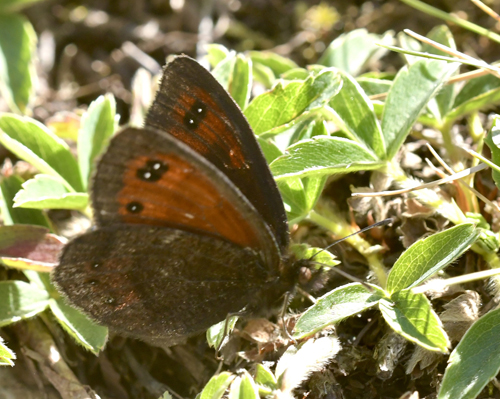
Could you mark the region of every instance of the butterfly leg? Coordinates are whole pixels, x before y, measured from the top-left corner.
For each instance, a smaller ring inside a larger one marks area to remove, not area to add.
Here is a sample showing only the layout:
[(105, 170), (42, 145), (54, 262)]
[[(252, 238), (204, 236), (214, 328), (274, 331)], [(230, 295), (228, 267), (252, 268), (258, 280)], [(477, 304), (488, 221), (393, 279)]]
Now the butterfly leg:
[(217, 348), (216, 349), (216, 358), (222, 361), (222, 357), (219, 356), (221, 348), (222, 348), (228, 335), (229, 325), (230, 321), (232, 317), (239, 317), (246, 316), (249, 314), (248, 313), (244, 311), (241, 311), (237, 312), (232, 312), (227, 314), (224, 325), (223, 335)]
[(287, 291), (284, 295), (283, 307), (281, 312), (280, 317), (282, 321), (282, 329), (285, 336), (294, 344), (298, 343), (297, 342), (291, 335), (288, 330), (286, 325), (285, 316), (288, 305), (290, 300), (291, 292)]

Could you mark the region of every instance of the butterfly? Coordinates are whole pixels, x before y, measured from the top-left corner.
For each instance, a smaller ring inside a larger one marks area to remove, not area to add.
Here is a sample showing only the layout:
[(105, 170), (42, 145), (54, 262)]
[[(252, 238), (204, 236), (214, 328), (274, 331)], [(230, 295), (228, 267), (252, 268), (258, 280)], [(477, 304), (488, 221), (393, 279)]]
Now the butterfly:
[(281, 196), (253, 132), (238, 106), (209, 72), (194, 60), (186, 56), (178, 56), (165, 67), (158, 93), (149, 111), (143, 128), (125, 128), (112, 138), (107, 149), (98, 162), (91, 186), (91, 193), (96, 229), (79, 236), (65, 247), (53, 275), (53, 281), (70, 302), (99, 323), (110, 327), (112, 331), (154, 344), (167, 346), (177, 344), (223, 320), (230, 314), (245, 309), (245, 314), (254, 315), (272, 307), (298, 283), (302, 263), (288, 253), (289, 233), (287, 218)]

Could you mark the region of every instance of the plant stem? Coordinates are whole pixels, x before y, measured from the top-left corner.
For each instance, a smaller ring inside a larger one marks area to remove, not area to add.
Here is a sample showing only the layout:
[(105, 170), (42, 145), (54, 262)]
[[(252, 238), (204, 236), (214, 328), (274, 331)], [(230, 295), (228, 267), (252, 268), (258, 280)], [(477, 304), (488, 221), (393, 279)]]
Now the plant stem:
[(474, 281), (488, 278), (500, 274), (500, 270), (496, 269), (491, 269), (473, 273), (472, 273), (443, 280), (431, 281), (420, 286), (412, 289), (413, 294), (423, 293), (434, 287), (434, 285), (441, 289), (448, 286), (466, 283)]
[(448, 13), (424, 3), (418, 0), (399, 0), (402, 2), (410, 6), (427, 14), (444, 20), (450, 22), (454, 23), (459, 26), (463, 28), (487, 37), (492, 40), (500, 43), (500, 36), (497, 34), (487, 29), (458, 17), (452, 14)]
[(451, 132), (452, 124), (449, 122), (443, 124), (439, 129), (442, 135), (445, 148), (453, 165), (453, 167), (459, 162), (460, 156), (458, 152), (458, 148), (454, 144), (451, 136)]

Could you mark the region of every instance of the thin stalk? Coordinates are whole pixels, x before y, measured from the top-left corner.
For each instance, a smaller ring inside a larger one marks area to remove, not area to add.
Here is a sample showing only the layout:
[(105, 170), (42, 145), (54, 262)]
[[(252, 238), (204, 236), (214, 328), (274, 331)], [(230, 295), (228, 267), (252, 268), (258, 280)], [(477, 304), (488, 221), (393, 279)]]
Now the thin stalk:
[(496, 253), (495, 251), (489, 249), (485, 249), (483, 245), (479, 245), (479, 243), (475, 243), (475, 244), (471, 246), (471, 249), (482, 257), (491, 268), (495, 269), (499, 269), (500, 267), (500, 259)]
[(448, 123), (444, 123), (439, 129), (442, 135), (445, 148), (453, 165), (454, 170), (456, 165), (460, 159), (459, 148), (454, 145), (451, 135), (452, 122), (451, 121)]
[(434, 280), (412, 289), (413, 294), (425, 293), (427, 291), (436, 289), (441, 290), (445, 287), (455, 285), (467, 283), (478, 280), (482, 280), (490, 277), (495, 276), (500, 274), (500, 269), (490, 269), (483, 271), (477, 272), (442, 280)]
[(500, 35), (493, 32), (480, 26), (448, 13), (424, 3), (418, 0), (399, 0), (402, 2), (410, 6), (427, 14), (455, 24), (463, 28), (484, 36), (500, 44)]

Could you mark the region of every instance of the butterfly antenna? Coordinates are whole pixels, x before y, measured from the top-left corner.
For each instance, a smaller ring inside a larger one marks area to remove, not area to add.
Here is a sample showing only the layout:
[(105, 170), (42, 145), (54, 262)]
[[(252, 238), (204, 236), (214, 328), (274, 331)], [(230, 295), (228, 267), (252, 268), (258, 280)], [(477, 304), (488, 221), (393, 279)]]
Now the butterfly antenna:
[[(360, 284), (364, 286), (368, 291), (372, 292), (374, 291), (372, 287), (368, 284), (362, 280), (338, 268), (334, 267), (330, 269), (328, 269), (346, 278), (347, 279)], [(314, 261), (313, 263), (322, 266), (329, 266), (323, 263)]]
[[(364, 283), (363, 280), (360, 279), (349, 274), (350, 273), (345, 272), (342, 270), (335, 267), (330, 269), (331, 270), (348, 279), (354, 282), (357, 282), (362, 284)], [(311, 263), (321, 266), (329, 266), (323, 263), (314, 261), (314, 262)]]
[(358, 231), (347, 236), (337, 240), (323, 249), (314, 254), (310, 259), (312, 260), (314, 257), (341, 242), (353, 236), (367, 231), (373, 228), (382, 226), (387, 225), (393, 222), (393, 218), (388, 218), (386, 219), (381, 221), (373, 224)]
[[(333, 246), (357, 234), (365, 232), (373, 228), (382, 226), (387, 225), (393, 222), (393, 218), (388, 218), (384, 220), (373, 224), (354, 233), (335, 241), (335, 242), (311, 256), (310, 261), (312, 261), (314, 257), (323, 252), (327, 250)], [(290, 296), (290, 292), (286, 292), (285, 295), (283, 308), (281, 313), (281, 317), (283, 325), (283, 330), (285, 334), (292, 342), (296, 343), (296, 341), (290, 334), (286, 326), (285, 318), (285, 314), (288, 302)], [(332, 270), (346, 278), (353, 281), (361, 284), (371, 292), (374, 291), (372, 287), (362, 280), (355, 277), (341, 270), (336, 268), (332, 268)], [(316, 300), (302, 290), (299, 290), (306, 296), (315, 304)], [(327, 266), (320, 262), (315, 261), (311, 262), (322, 266)]]

